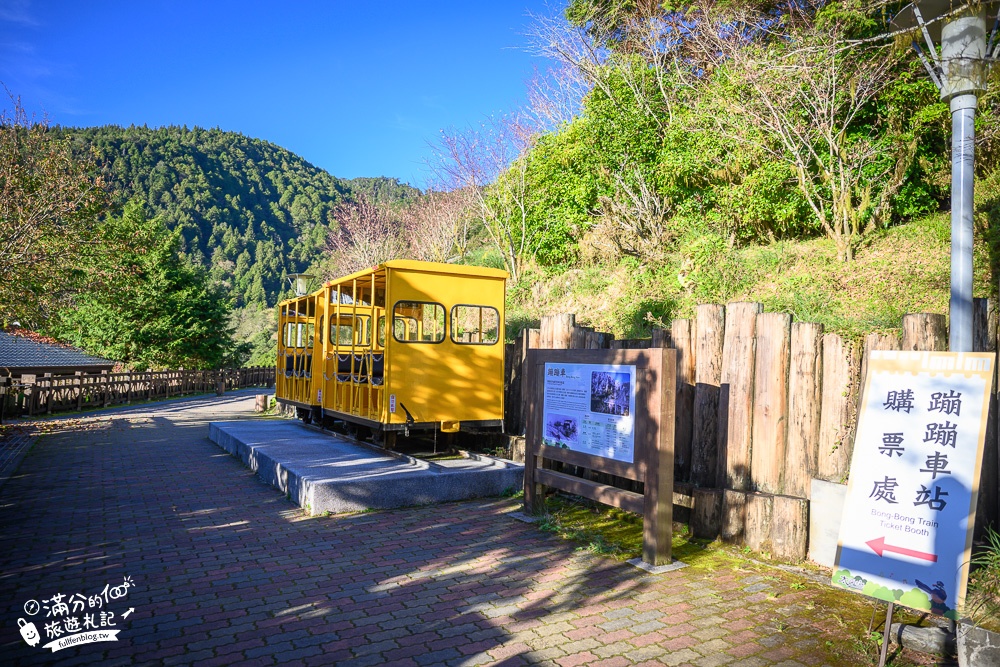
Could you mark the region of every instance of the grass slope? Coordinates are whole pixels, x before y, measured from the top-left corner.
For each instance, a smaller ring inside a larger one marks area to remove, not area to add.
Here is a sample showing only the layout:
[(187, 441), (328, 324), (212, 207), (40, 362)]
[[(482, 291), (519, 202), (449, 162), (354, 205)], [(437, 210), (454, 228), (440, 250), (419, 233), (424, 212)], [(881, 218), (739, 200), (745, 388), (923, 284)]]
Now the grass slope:
[[(890, 332), (899, 329), (902, 315), (919, 312), (948, 313), (950, 269), (950, 224), (947, 212), (872, 234), (851, 264), (838, 262), (834, 244), (826, 239), (775, 242), (768, 245), (729, 249), (722, 241), (698, 240), (669, 258), (662, 267), (643, 266), (628, 259), (615, 266), (592, 266), (546, 277), (534, 276), (512, 287), (508, 313), (508, 336), (527, 326), (536, 326), (541, 315), (559, 312), (575, 312), (578, 323), (623, 337), (647, 337), (650, 326), (667, 325), (675, 317), (692, 317), (698, 304), (759, 300), (767, 312), (788, 312), (797, 320), (823, 323), (827, 331), (854, 337), (875, 331)], [(988, 248), (978, 240), (975, 253), (976, 297), (990, 296)]]

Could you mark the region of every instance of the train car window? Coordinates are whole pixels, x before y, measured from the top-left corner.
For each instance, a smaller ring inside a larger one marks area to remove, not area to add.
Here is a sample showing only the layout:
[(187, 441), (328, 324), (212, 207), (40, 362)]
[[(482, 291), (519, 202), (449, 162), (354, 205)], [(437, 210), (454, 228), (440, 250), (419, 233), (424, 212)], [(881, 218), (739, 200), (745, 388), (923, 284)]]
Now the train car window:
[(445, 309), (441, 304), (429, 302), (398, 301), (393, 308), (393, 335), (396, 340), (402, 342), (436, 343), (443, 342), (445, 335)]
[(417, 340), (417, 320), (411, 317), (397, 316), (393, 322), (393, 335), (396, 340), (405, 341), (413, 341)]
[(312, 348), (314, 344), (314, 340), (315, 336), (314, 331), (314, 323), (309, 323), (304, 325), (305, 339), (305, 347)]
[(296, 323), (287, 323), (286, 326), (284, 340), (284, 344), (286, 348), (291, 347), (295, 347), (295, 341)]
[(493, 307), (463, 304), (454, 306), (451, 311), (451, 340), (457, 344), (490, 345), (497, 343), (499, 336), (499, 312)]
[(360, 346), (371, 346), (371, 328), (370, 324), (371, 320), (370, 316), (358, 316), (356, 319), (357, 343), (356, 344)]
[(321, 315), (319, 321), (318, 329), (317, 331), (319, 339), (319, 343), (322, 345), (323, 344), (324, 322), (324, 317), (325, 316)]
[(386, 334), (385, 330), (386, 326), (386, 317), (383, 315), (378, 318), (378, 338), (377, 338), (379, 347), (383, 347), (384, 349), (386, 338)]
[(295, 346), (299, 348), (305, 347), (306, 343), (307, 333), (307, 325), (304, 323), (298, 323), (297, 328)]
[(354, 329), (352, 324), (331, 324), (330, 340), (336, 344), (342, 346), (352, 346), (354, 340), (353, 333)]

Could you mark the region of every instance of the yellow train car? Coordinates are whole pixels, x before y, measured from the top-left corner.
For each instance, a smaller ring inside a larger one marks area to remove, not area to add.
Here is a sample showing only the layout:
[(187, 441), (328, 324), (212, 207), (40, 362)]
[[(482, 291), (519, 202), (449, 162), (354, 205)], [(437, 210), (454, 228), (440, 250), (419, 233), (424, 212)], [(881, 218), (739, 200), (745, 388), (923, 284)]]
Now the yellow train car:
[(370, 429), (377, 441), (392, 446), (396, 432), (433, 428), (449, 434), (461, 430), (502, 430), (504, 406), (504, 309), (507, 272), (494, 269), (397, 259), (326, 283), (315, 292), (283, 301), (278, 305), (279, 327), (276, 397), (279, 402), (296, 407), (300, 417), (307, 421), (338, 420)]

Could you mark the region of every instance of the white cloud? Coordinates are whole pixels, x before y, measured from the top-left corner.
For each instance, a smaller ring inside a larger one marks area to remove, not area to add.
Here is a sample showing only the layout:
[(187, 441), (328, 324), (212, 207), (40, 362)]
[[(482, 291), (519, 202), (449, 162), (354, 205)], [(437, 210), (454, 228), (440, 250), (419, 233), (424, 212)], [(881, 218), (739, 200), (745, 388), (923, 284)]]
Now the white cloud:
[(5, 0), (0, 6), (0, 21), (5, 21), (27, 25), (37, 25), (37, 22), (31, 14), (30, 10), (31, 0)]

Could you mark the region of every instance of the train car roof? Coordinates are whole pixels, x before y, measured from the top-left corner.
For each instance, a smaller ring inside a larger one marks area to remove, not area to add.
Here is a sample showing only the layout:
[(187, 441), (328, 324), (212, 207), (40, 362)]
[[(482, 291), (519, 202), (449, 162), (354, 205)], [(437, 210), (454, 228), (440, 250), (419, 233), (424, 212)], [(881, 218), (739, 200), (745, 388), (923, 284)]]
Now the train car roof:
[(325, 286), (333, 285), (357, 278), (369, 275), (373, 272), (382, 269), (390, 269), (459, 275), (506, 279), (510, 276), (507, 271), (484, 267), (412, 260), (392, 260), (324, 283)]
[[(278, 306), (307, 297), (316, 295), (323, 287), (335, 285), (359, 278), (365, 277), (381, 270), (388, 269), (434, 273), (439, 273), (475, 277), (508, 279), (509, 273), (503, 270), (484, 267), (443, 263), (414, 260), (393, 260), (368, 268), (325, 282), (322, 287), (306, 295), (290, 297), (279, 302)], [(383, 285), (384, 278), (377, 282)]]

